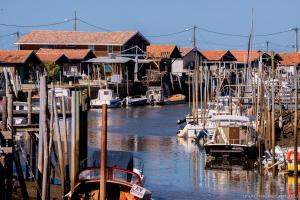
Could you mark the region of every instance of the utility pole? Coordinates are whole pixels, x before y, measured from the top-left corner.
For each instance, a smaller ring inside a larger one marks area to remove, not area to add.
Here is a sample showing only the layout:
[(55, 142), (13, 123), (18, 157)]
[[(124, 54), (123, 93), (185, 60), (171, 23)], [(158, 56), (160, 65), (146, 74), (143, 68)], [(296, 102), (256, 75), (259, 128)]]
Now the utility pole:
[(77, 29), (77, 14), (75, 10), (75, 12), (74, 15), (75, 13), (74, 18), (74, 30), (76, 33)]
[(271, 42), (267, 41), (266, 42), (266, 51), (268, 54), (269, 50), (269, 43)]
[(294, 45), (295, 52), (298, 52), (298, 32), (299, 28), (298, 27), (291, 29), (293, 30), (295, 34), (295, 38)]
[(192, 37), (193, 43), (193, 47), (195, 50), (196, 46), (196, 27), (194, 24), (193, 29), (193, 39)]

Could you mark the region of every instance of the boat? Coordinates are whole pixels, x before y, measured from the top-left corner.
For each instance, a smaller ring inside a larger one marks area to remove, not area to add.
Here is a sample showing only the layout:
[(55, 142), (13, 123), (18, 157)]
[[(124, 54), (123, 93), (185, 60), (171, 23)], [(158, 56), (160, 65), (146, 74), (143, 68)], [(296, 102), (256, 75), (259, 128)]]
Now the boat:
[(186, 103), (185, 99), (186, 97), (184, 95), (180, 94), (176, 94), (171, 96), (167, 98), (165, 98), (165, 101), (164, 99), (163, 104), (167, 105), (178, 104), (184, 104)]
[(92, 99), (90, 103), (92, 108), (98, 108), (102, 106), (104, 104), (108, 104), (106, 105), (110, 108), (114, 108), (119, 107), (121, 106), (121, 102), (120, 98), (114, 95), (113, 90), (109, 89), (99, 89), (97, 98), (96, 99)]
[(160, 87), (149, 87), (146, 93), (147, 103), (153, 105), (162, 104), (164, 101), (164, 93), (162, 88)]
[(235, 158), (256, 159), (257, 153), (255, 143), (255, 124), (253, 118), (248, 116), (228, 115), (218, 115), (213, 117), (210, 121), (215, 124), (215, 128), (211, 134), (213, 138), (206, 143), (205, 142), (204, 146), (207, 156), (215, 158)]
[(125, 98), (125, 102), (123, 102), (127, 105), (125, 106), (142, 106), (146, 105), (147, 101), (147, 98), (143, 96), (128, 96)]
[[(106, 193), (107, 199), (114, 200), (130, 200), (128, 199), (137, 200), (150, 200), (152, 195), (150, 191), (143, 187), (143, 183), (142, 178), (138, 171), (134, 170), (134, 159), (133, 154), (129, 152), (115, 151), (107, 151), (107, 168)], [(79, 172), (76, 178), (76, 182), (74, 188), (66, 196), (69, 200), (86, 199), (93, 199), (98, 200), (100, 195), (100, 168), (95, 166), (86, 168)], [(100, 165), (96, 158), (101, 154), (100, 150), (93, 153), (93, 165)]]

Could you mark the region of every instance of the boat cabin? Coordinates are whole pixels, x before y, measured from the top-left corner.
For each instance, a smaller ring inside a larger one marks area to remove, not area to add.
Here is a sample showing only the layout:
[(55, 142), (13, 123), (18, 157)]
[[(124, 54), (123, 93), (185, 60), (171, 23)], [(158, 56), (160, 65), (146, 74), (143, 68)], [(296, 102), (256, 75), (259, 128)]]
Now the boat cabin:
[(146, 98), (147, 96), (148, 103), (152, 104), (153, 103), (159, 103), (163, 101), (164, 101), (164, 96), (163, 89), (160, 87), (149, 87), (146, 93)]
[(99, 100), (108, 101), (112, 99), (113, 99), (114, 95), (113, 90), (109, 89), (101, 89), (98, 91), (98, 95), (97, 99)]

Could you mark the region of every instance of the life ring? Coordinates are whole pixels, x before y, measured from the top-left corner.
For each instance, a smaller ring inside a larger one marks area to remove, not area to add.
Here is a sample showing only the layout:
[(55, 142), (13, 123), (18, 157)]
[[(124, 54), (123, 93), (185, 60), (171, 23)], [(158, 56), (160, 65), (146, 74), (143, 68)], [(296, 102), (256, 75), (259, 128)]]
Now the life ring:
[[(289, 150), (288, 151), (286, 158), (287, 161), (292, 161), (294, 158), (294, 150), (291, 149)], [(298, 161), (300, 161), (300, 151), (299, 153), (298, 151), (297, 156)]]

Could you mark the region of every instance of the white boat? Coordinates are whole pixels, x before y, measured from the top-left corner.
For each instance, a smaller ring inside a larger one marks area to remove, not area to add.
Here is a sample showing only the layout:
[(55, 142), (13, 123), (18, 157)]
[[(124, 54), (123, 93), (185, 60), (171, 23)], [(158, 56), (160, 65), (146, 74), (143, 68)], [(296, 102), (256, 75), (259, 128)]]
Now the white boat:
[(125, 98), (125, 102), (126, 106), (142, 106), (146, 105), (147, 101), (147, 98), (144, 96), (128, 96)]
[(255, 139), (255, 133), (254, 122), (252, 118), (248, 116), (228, 115), (218, 115), (211, 118), (210, 122), (215, 124), (215, 129), (211, 130), (212, 139), (207, 142), (204, 146), (207, 155), (214, 157), (221, 157), (225, 156), (239, 158), (239, 157), (250, 158), (255, 158), (256, 154)]
[(119, 107), (121, 106), (121, 102), (120, 98), (114, 95), (113, 90), (109, 89), (99, 89), (97, 98), (96, 99), (92, 99), (90, 105), (91, 103), (91, 107), (100, 107), (105, 104), (107, 104), (109, 108), (114, 108)]
[(152, 104), (162, 104), (160, 103), (164, 102), (164, 96), (163, 89), (160, 87), (149, 87), (146, 93), (147, 103)]

